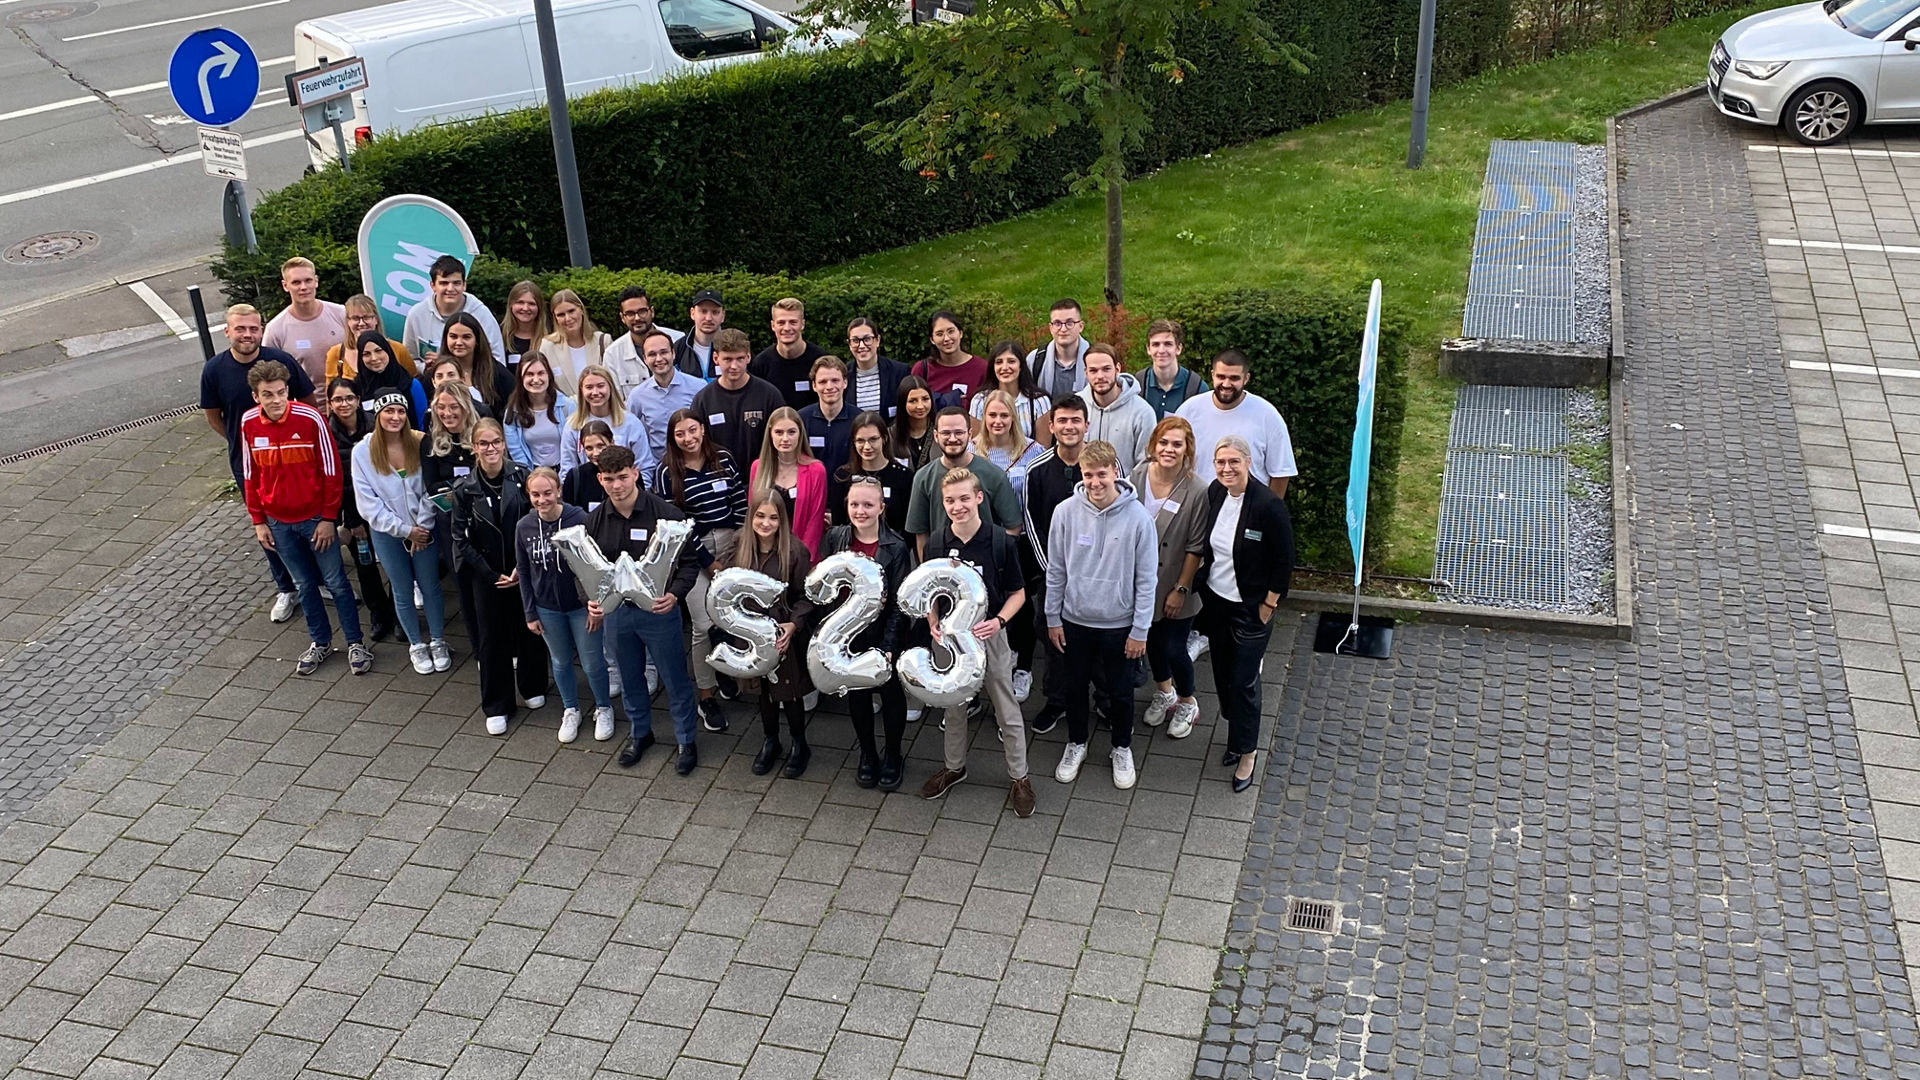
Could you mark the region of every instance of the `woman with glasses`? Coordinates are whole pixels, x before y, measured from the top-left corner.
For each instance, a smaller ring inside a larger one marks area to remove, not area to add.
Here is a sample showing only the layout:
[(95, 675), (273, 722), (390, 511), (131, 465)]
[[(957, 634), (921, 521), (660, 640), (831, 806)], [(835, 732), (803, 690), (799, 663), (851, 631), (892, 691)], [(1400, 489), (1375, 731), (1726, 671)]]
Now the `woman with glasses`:
[(848, 374), (847, 403), (858, 412), (879, 412), (890, 418), (897, 410), (897, 394), (900, 381), (909, 374), (907, 366), (882, 354), (879, 330), (873, 320), (859, 316), (850, 322), (847, 329), (848, 353), (853, 360)]
[(855, 416), (851, 428), (851, 453), (848, 463), (837, 470), (829, 480), (829, 514), (832, 525), (845, 525), (850, 522), (845, 501), (851, 484), (858, 478), (872, 478), (880, 491), (884, 517), (889, 528), (903, 536), (913, 472), (887, 454), (888, 426), (879, 411), (867, 411)]
[[(348, 299), (344, 305), (347, 333), (345, 342), (330, 349), (326, 357), (326, 376), (329, 381), (334, 377), (354, 378), (356, 374), (359, 344), (364, 334), (381, 332), (381, 319), (375, 301), (367, 295), (357, 294)], [(387, 345), (388, 354), (395, 358), (410, 378), (416, 373), (416, 365), (411, 355), (402, 343), (381, 336)]]
[(522, 601), (514, 535), (519, 522), (532, 510), (526, 491), (528, 468), (508, 458), (505, 429), (497, 420), (479, 420), (472, 435), (475, 468), (452, 487), (452, 527), (458, 580), (479, 673), (480, 695), (489, 735), (504, 735), (515, 708), (515, 686), (531, 710), (544, 706), (551, 662), (540, 636), (529, 628)]

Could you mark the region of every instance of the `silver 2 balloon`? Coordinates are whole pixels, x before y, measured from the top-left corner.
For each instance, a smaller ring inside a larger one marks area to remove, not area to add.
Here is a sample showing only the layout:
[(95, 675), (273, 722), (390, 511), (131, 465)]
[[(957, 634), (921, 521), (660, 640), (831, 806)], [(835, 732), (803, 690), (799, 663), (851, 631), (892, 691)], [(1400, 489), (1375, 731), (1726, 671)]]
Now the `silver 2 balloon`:
[(843, 551), (825, 558), (811, 570), (804, 585), (809, 599), (822, 607), (836, 601), (844, 590), (847, 599), (832, 611), (816, 630), (807, 650), (807, 664), (813, 685), (821, 692), (842, 696), (851, 691), (871, 689), (883, 685), (892, 674), (888, 659), (879, 648), (868, 648), (856, 654), (850, 651), (855, 638), (884, 614), (886, 598), (884, 570), (875, 560), (855, 552)]

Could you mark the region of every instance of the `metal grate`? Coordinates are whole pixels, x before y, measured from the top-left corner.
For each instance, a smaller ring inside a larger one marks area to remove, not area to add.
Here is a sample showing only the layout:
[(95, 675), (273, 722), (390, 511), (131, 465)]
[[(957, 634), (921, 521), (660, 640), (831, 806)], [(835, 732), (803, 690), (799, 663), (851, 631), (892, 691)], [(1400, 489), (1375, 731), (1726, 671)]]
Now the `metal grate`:
[(1574, 293), (1574, 267), (1522, 260), (1513, 262), (1475, 262), (1470, 275), (1469, 293), (1490, 297), (1530, 298), (1558, 300), (1570, 300)]
[(1443, 497), (1548, 499), (1561, 498), (1565, 493), (1566, 460), (1559, 455), (1478, 450), (1450, 449), (1447, 453), (1442, 493)]
[(55, 452), (95, 440), (123, 433), (154, 424), (197, 413), (203, 411), (196, 405), (185, 405), (165, 412), (24, 451), (0, 457), (0, 465), (12, 464)]
[(1320, 933), (1332, 933), (1334, 929), (1336, 910), (1333, 904), (1323, 901), (1295, 898), (1289, 898), (1284, 924), (1288, 929)]
[(1573, 299), (1576, 255), (1572, 215), (1578, 171), (1575, 145), (1567, 143), (1501, 141), (1490, 148), (1463, 320), (1463, 334), (1468, 337), (1550, 341), (1572, 341), (1576, 330)]
[(1568, 596), (1564, 547), (1544, 547), (1488, 542), (1437, 544), (1435, 574), (1452, 584), (1454, 597), (1485, 602), (1563, 607)]
[(1538, 341), (1572, 341), (1574, 332), (1574, 306), (1571, 298), (1512, 298), (1496, 296), (1479, 296), (1469, 293), (1463, 320), (1463, 334), (1470, 338), (1499, 338)]
[(1504, 451), (1548, 451), (1563, 447), (1568, 439), (1565, 417), (1567, 395), (1564, 389), (1517, 387), (1467, 386), (1460, 388), (1447, 442), (1450, 449), (1474, 448)]
[[(1435, 576), (1451, 584), (1454, 597), (1485, 602), (1564, 606), (1567, 595), (1565, 548), (1567, 533), (1566, 459), (1548, 446), (1530, 448), (1549, 452), (1456, 448), (1448, 449), (1436, 548)], [(1497, 437), (1503, 425), (1517, 439), (1565, 444), (1564, 391), (1536, 391), (1524, 388), (1466, 387), (1460, 391), (1457, 404), (1501, 405), (1497, 408), (1457, 409), (1450, 440), (1483, 438), (1490, 428)], [(1514, 406), (1543, 405), (1558, 398), (1560, 412)]]

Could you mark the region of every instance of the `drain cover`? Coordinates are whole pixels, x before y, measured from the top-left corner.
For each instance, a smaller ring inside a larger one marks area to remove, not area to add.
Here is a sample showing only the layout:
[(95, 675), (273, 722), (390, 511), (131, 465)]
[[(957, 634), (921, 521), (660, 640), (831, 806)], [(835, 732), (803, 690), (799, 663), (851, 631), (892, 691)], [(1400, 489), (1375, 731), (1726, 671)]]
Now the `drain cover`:
[(60, 21), (90, 14), (98, 10), (98, 2), (82, 2), (81, 3), (45, 4), (15, 12), (7, 17), (8, 26), (14, 25)]
[(32, 237), (15, 244), (0, 253), (0, 258), (9, 263), (29, 265), (62, 260), (91, 251), (99, 245), (99, 236), (85, 231), (62, 231)]
[(1322, 901), (1291, 898), (1288, 905), (1285, 924), (1288, 929), (1324, 933), (1333, 933), (1335, 910), (1333, 904)]

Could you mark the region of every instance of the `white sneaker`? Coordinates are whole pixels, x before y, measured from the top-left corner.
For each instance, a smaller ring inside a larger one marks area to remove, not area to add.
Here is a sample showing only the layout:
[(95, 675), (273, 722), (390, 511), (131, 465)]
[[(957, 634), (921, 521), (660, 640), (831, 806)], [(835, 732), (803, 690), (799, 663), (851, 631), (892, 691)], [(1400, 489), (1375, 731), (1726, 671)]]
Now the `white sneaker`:
[(1071, 783), (1076, 779), (1087, 754), (1087, 744), (1068, 742), (1063, 749), (1062, 756), (1055, 772), (1056, 781), (1063, 783)]
[(1030, 693), (1032, 682), (1032, 675), (1030, 670), (1014, 670), (1012, 677), (1012, 687), (1014, 696), (1017, 702), (1025, 703)]
[(502, 735), (506, 733), (508, 718), (504, 714), (486, 717), (486, 729), (490, 735)]
[(1171, 691), (1156, 691), (1142, 718), (1143, 725), (1148, 728), (1157, 727), (1167, 716), (1169, 711), (1177, 701), (1177, 696)]
[(906, 713), (906, 717), (909, 722), (919, 722), (924, 714), (923, 707), (915, 706), (909, 708)]
[(595, 732), (593, 737), (597, 741), (609, 741), (614, 735), (614, 713), (612, 707), (597, 707), (594, 713)]
[(1196, 660), (1209, 649), (1209, 641), (1206, 636), (1195, 631), (1190, 631), (1187, 643), (1188, 652), (1191, 660)]
[(645, 675), (649, 698), (657, 695), (660, 688), (660, 679), (656, 668), (653, 663), (649, 661), (645, 671)]
[(298, 595), (293, 592), (281, 592), (277, 595), (270, 612), (270, 618), (273, 623), (286, 623), (292, 618), (298, 606)]
[(564, 711), (561, 719), (558, 736), (558, 741), (563, 744), (569, 744), (576, 740), (582, 720), (582, 716), (578, 708), (569, 708)]
[(530, 709), (538, 709), (543, 707), (546, 702), (546, 697), (543, 695), (535, 695), (525, 699), (526, 706)]
[(1138, 778), (1130, 748), (1116, 748), (1111, 751), (1113, 781), (1116, 788), (1124, 790), (1133, 788)]
[(449, 648), (444, 640), (434, 640), (429, 644), (432, 667), (435, 672), (447, 672), (451, 666), (451, 660)]
[(434, 672), (434, 664), (429, 645), (422, 643), (409, 646), (409, 655), (412, 666), (416, 673), (424, 675)]
[(1196, 702), (1176, 703), (1170, 714), (1167, 733), (1171, 739), (1184, 739), (1190, 734), (1200, 711)]

